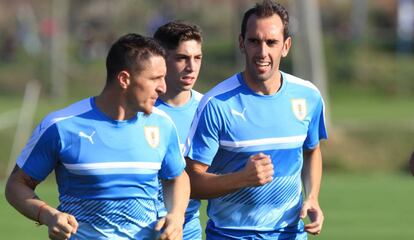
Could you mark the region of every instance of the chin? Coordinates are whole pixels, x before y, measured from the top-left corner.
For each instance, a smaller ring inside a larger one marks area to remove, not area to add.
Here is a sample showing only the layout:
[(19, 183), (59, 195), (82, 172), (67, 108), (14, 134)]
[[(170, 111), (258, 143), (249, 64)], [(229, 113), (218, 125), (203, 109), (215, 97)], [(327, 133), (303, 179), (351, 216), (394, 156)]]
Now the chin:
[(144, 109), (143, 111), (145, 115), (150, 115), (152, 112), (152, 108), (148, 109)]
[(257, 75), (257, 79), (263, 81), (263, 82), (273, 78), (274, 76), (275, 75), (271, 72), (265, 72), (267, 73), (262, 73)]
[(149, 115), (153, 112), (152, 111), (153, 106), (152, 106), (148, 108), (145, 108), (143, 112), (144, 112), (145, 115)]
[(193, 87), (193, 85), (185, 85), (187, 86), (182, 86), (181, 91), (190, 91)]

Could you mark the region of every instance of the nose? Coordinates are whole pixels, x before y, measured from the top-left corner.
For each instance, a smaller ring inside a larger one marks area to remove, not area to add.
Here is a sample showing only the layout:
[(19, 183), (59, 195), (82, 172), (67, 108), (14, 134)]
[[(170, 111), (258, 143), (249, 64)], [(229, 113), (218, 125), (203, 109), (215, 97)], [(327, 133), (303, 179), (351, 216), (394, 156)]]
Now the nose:
[(167, 89), (165, 78), (164, 78), (160, 79), (160, 80), (157, 86), (156, 90), (158, 94), (158, 95), (162, 95), (165, 94), (165, 93)]
[(265, 41), (262, 41), (258, 48), (259, 48), (258, 52), (260, 57), (264, 58), (265, 57), (268, 55), (268, 47)]
[(186, 66), (186, 70), (189, 72), (193, 72), (195, 68), (196, 62), (195, 64), (195, 59), (191, 58), (187, 60)]

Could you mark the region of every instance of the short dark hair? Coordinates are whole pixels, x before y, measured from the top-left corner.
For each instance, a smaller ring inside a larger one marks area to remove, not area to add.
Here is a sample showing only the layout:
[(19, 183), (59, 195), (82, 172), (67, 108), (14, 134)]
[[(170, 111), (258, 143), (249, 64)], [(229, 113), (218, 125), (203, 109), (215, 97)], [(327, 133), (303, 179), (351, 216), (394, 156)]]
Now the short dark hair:
[(182, 41), (194, 40), (200, 43), (202, 42), (202, 33), (201, 29), (198, 25), (187, 23), (181, 21), (175, 20), (177, 21), (172, 21), (165, 24), (159, 27), (154, 34), (154, 38), (165, 48), (169, 50), (173, 50), (177, 48)]
[(142, 70), (141, 67), (141, 61), (146, 60), (153, 56), (160, 56), (165, 59), (166, 54), (165, 51), (159, 43), (152, 38), (143, 36), (135, 33), (129, 33), (119, 38), (111, 47), (109, 51), (106, 59), (107, 79), (107, 84), (111, 82), (115, 79), (119, 72), (126, 70), (131, 73), (137, 73)]
[(263, 2), (262, 3), (258, 3), (254, 6), (256, 7), (251, 8), (245, 12), (245, 13), (242, 20), (241, 31), (241, 35), (243, 39), (245, 38), (247, 23), (248, 20), (250, 16), (254, 14), (255, 15), (259, 18), (263, 18), (270, 17), (275, 14), (279, 16), (281, 18), (284, 28), (284, 39), (286, 39), (290, 36), (289, 27), (289, 15), (287, 10), (283, 6), (278, 3), (276, 3), (271, 0), (263, 0)]

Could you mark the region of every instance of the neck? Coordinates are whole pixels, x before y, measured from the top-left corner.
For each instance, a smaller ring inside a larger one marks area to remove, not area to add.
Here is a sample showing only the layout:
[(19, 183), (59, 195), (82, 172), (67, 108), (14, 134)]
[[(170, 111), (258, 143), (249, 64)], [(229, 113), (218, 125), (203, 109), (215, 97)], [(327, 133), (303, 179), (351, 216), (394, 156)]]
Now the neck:
[(256, 93), (262, 95), (272, 95), (278, 92), (282, 86), (282, 82), (281, 73), (279, 72), (272, 78), (264, 80), (260, 80), (254, 79), (249, 76), (245, 70), (242, 74), (246, 84)]
[(182, 91), (178, 93), (172, 94), (174, 93), (168, 93), (168, 90), (167, 93), (161, 96), (160, 95), (160, 99), (164, 101), (166, 103), (172, 106), (176, 106), (176, 107), (184, 105), (191, 99), (191, 91)]
[(95, 101), (97, 108), (110, 118), (118, 121), (127, 120), (135, 117), (137, 113), (128, 108), (125, 100), (120, 93), (113, 91), (105, 90), (95, 98)]

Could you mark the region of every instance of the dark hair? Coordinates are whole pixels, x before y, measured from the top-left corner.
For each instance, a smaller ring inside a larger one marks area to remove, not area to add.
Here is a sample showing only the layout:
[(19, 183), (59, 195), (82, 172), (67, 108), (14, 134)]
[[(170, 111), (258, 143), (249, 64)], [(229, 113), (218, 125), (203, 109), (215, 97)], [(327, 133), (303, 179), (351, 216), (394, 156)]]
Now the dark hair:
[(199, 26), (194, 24), (191, 24), (179, 21), (172, 21), (159, 27), (154, 34), (154, 38), (165, 48), (169, 50), (173, 50), (177, 48), (182, 41), (194, 40), (200, 43), (202, 42), (202, 32)]
[(141, 61), (146, 60), (153, 56), (160, 56), (165, 58), (166, 54), (164, 49), (152, 38), (146, 37), (135, 33), (131, 33), (123, 36), (118, 39), (111, 47), (109, 51), (106, 59), (107, 79), (107, 84), (111, 82), (120, 72), (125, 70), (131, 73), (137, 73), (142, 70), (141, 67)]
[(245, 38), (247, 22), (249, 18), (252, 14), (256, 15), (259, 18), (263, 18), (270, 17), (275, 14), (279, 16), (281, 18), (284, 28), (284, 39), (286, 39), (290, 36), (289, 27), (289, 15), (286, 9), (281, 5), (272, 1), (273, 0), (263, 0), (263, 2), (262, 3), (258, 3), (252, 8), (246, 11), (244, 15), (242, 20), (241, 31), (241, 35), (244, 39)]

